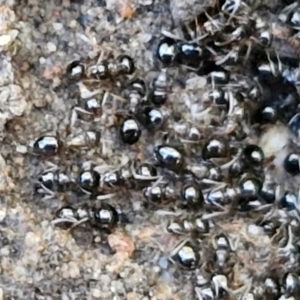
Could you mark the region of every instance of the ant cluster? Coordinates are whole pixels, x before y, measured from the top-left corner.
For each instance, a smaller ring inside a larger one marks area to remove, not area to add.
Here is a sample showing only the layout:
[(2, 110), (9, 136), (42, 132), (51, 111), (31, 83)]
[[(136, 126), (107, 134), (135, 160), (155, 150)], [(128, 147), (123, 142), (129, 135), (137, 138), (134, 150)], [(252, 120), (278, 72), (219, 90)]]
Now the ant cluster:
[(123, 75), (130, 75), (134, 72), (135, 68), (132, 58), (126, 55), (121, 55), (113, 61), (108, 61), (104, 60), (97, 63), (89, 66), (85, 66), (85, 64), (78, 60), (74, 61), (69, 64), (67, 68), (67, 72), (69, 73), (69, 77), (74, 80), (80, 80), (85, 78), (99, 80), (104, 80), (115, 77)]
[[(129, 160), (117, 167), (93, 164), (81, 169), (74, 179), (58, 169), (44, 172), (37, 181), (36, 192), (55, 198), (57, 193), (71, 191), (88, 195), (89, 200), (101, 200), (101, 205), (63, 206), (56, 212), (54, 223), (70, 227), (87, 224), (102, 231), (110, 232), (120, 225), (120, 212), (110, 202), (112, 198), (121, 193), (140, 192), (148, 207), (159, 208), (161, 213), (171, 216), (166, 227), (168, 233), (183, 239), (169, 256), (170, 260), (195, 275), (195, 295), (202, 300), (231, 299), (298, 299), (300, 288), (299, 245), (300, 194), (294, 184), (282, 183), (276, 173), (278, 168), (286, 181), (299, 181), (300, 169), (300, 153), (298, 149), (300, 126), (299, 96), (297, 88), (299, 81), (299, 62), (297, 48), (300, 36), (300, 8), (298, 3), (276, 6), (276, 16), (264, 6), (251, 8), (251, 4), (238, 0), (225, 0), (208, 9), (182, 30), (186, 40), (169, 33), (158, 42), (156, 55), (161, 64), (161, 69), (149, 87), (143, 79), (134, 77), (135, 65), (130, 57), (122, 55), (112, 61), (101, 60), (92, 65), (86, 65), (79, 61), (72, 62), (67, 68), (68, 79), (72, 82), (81, 83), (113, 81), (124, 76), (130, 80), (122, 87), (121, 104), (113, 114), (120, 140), (124, 146), (132, 149), (141, 142), (144, 128), (147, 142), (153, 140), (152, 155), (147, 161)], [(209, 124), (193, 124), (192, 120), (183, 120), (184, 126), (179, 135), (173, 133), (179, 128), (171, 124), (172, 106), (168, 103), (169, 87), (169, 70), (179, 68), (206, 79), (206, 89), (201, 100), (204, 115), (209, 107), (218, 116)], [(268, 271), (260, 273), (251, 270), (250, 262), (241, 260), (241, 253), (257, 249), (255, 241), (244, 238), (245, 234), (224, 226), (224, 222), (233, 222), (238, 216), (250, 222), (248, 229), (268, 238), (270, 250), (275, 243), (278, 250), (263, 267)], [(33, 143), (33, 150), (36, 155), (50, 157), (65, 153), (74, 145), (89, 148), (100, 146), (103, 133), (96, 131), (84, 131), (69, 141), (62, 141), (54, 135), (42, 136)], [(98, 91), (86, 93), (80, 92), (80, 105), (75, 111), (94, 121), (103, 114), (108, 100), (108, 92), (98, 97)], [(290, 138), (280, 155), (273, 151), (271, 156), (261, 138), (272, 127), (284, 127)], [(248, 274), (241, 277), (236, 272), (242, 268), (249, 270)], [(280, 45), (285, 43), (289, 46), (285, 51)], [(149, 147), (141, 157), (147, 157)], [(288, 38), (282, 36), (283, 30)]]

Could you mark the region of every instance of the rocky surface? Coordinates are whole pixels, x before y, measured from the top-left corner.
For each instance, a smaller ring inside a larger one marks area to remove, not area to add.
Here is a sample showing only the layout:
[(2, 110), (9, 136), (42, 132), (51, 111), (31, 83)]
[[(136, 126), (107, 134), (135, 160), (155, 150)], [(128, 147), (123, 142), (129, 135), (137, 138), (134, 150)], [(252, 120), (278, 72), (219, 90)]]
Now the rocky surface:
[(211, 1), (203, 0), (205, 1), (186, 1), (172, 0), (171, 2), (170, 0), (170, 5), (173, 19), (177, 24), (183, 22), (191, 21), (198, 15), (206, 10), (212, 4)]

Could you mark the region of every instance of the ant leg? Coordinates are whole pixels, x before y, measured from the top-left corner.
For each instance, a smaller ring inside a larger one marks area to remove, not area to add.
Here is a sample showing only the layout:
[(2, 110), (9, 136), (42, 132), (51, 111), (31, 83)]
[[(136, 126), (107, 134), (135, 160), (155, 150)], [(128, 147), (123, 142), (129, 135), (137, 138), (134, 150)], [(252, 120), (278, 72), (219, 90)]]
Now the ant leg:
[(292, 230), (290, 224), (288, 227), (288, 239), (285, 247), (281, 248), (278, 249), (279, 254), (281, 257), (281, 255), (283, 256), (291, 252), (291, 250), (295, 249), (295, 247), (293, 245), (293, 238), (294, 240)]
[(117, 193), (111, 193), (113, 194), (100, 195), (96, 197), (96, 200), (100, 200), (100, 201), (109, 199), (113, 198), (116, 194)]
[(163, 35), (169, 38), (179, 41), (183, 41), (183, 39), (179, 36), (172, 33), (166, 30), (163, 30), (161, 31), (162, 35)]
[(78, 221), (77, 219), (76, 222), (74, 222), (72, 226), (68, 229), (68, 232), (72, 231), (75, 227), (77, 227), (81, 224), (85, 223), (90, 220), (89, 219), (87, 216), (86, 218), (82, 218), (84, 219)]
[(47, 160), (46, 165), (50, 167), (46, 169), (45, 169), (44, 173), (49, 172), (53, 172), (58, 170), (59, 168), (57, 165), (49, 161), (48, 162)]
[(225, 215), (230, 211), (227, 210), (225, 210), (221, 212), (217, 212), (209, 214), (203, 215), (201, 219), (204, 220), (206, 220), (213, 219), (213, 218)]
[(52, 220), (51, 223), (52, 225), (56, 225), (62, 223), (71, 223), (76, 224), (74, 223), (78, 222), (78, 220), (74, 218), (57, 218), (59, 219)]
[(95, 64), (100, 64), (103, 60), (104, 55), (104, 51), (101, 51), (97, 60), (97, 63)]
[(76, 110), (74, 108), (71, 112), (70, 123), (70, 128), (73, 128), (75, 124), (78, 119), (78, 115)]
[(106, 90), (105, 92), (102, 99), (102, 109), (106, 104), (106, 103), (109, 98), (109, 94)]
[(80, 107), (74, 107), (73, 111), (74, 109), (76, 113), (79, 112), (86, 114), (92, 115), (94, 114)]
[(37, 189), (37, 191), (39, 194), (43, 194), (45, 196), (40, 200), (49, 200), (54, 198), (56, 194), (55, 193), (55, 192), (49, 189), (40, 182), (37, 182), (37, 184), (39, 184), (41, 188), (39, 189)]

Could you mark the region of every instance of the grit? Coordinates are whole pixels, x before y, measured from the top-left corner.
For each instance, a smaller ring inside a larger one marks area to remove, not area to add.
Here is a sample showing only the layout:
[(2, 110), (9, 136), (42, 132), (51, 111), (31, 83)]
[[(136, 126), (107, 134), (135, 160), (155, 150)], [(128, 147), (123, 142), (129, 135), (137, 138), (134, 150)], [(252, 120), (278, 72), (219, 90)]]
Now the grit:
[[(33, 185), (38, 176), (47, 166), (47, 161), (42, 161), (32, 155), (31, 142), (46, 133), (59, 133), (61, 139), (64, 139), (74, 101), (63, 81), (65, 70), (68, 63), (75, 59), (95, 59), (102, 52), (106, 55), (130, 54), (134, 58), (138, 72), (142, 76), (158, 69), (153, 54), (162, 29), (170, 30), (173, 22), (168, 2), (147, 0), (128, 1), (118, 0), (94, 0), (80, 1), (62, 0), (40, 1), (36, 0), (20, 1), (1, 1), (0, 12), (0, 37), (1, 65), (0, 88), (1, 92), (0, 127), (1, 145), (0, 166), (0, 299), (149, 299), (182, 299), (187, 294), (191, 300), (192, 289), (187, 280), (182, 281), (184, 277), (172, 270), (168, 259), (168, 248), (162, 256), (157, 241), (151, 242), (152, 236), (158, 232), (159, 238), (166, 245), (164, 230), (160, 220), (142, 221), (149, 219), (139, 203), (136, 204), (135, 213), (139, 215), (134, 224), (126, 226), (126, 234), (122, 231), (114, 233), (110, 238), (110, 243), (115, 249), (115, 254), (110, 254), (102, 246), (92, 242), (89, 232), (78, 233), (78, 237), (51, 225), (54, 209), (61, 205), (50, 201), (42, 201), (33, 194)], [(59, 166), (73, 165), (88, 159), (89, 153), (83, 153), (78, 157), (65, 161), (60, 158), (51, 161)], [(108, 142), (106, 158), (112, 152), (113, 143)], [(131, 255), (135, 249), (134, 259)], [(131, 201), (125, 198), (124, 202)]]

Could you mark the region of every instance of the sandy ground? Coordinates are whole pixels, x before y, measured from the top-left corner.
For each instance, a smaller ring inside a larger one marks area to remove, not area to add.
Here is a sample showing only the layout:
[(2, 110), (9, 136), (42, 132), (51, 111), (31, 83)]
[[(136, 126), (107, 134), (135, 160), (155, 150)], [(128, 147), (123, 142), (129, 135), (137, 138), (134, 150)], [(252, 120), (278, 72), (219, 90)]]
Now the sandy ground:
[[(33, 193), (33, 184), (39, 174), (47, 168), (47, 161), (33, 156), (30, 142), (47, 133), (58, 134), (63, 141), (66, 137), (72, 108), (76, 102), (63, 80), (67, 64), (74, 59), (96, 59), (102, 50), (104, 56), (122, 54), (129, 54), (134, 57), (138, 76), (142, 76), (158, 69), (153, 54), (162, 28), (170, 28), (172, 23), (168, 3), (147, 1), (44, 1), (4, 1), (0, 7), (1, 55), (1, 111), (0, 115), (1, 147), (1, 158), (0, 255), (0, 299), (183, 299), (183, 294), (192, 294), (192, 288), (186, 280), (182, 290), (184, 274), (171, 272), (167, 258), (169, 249), (162, 255), (157, 242), (151, 242), (152, 236), (158, 233), (160, 239), (168, 241), (169, 237), (162, 234), (164, 222), (152, 217), (153, 210), (148, 214), (138, 197), (136, 204), (132, 204), (134, 196), (124, 196), (118, 204), (126, 211), (133, 222), (110, 236), (110, 244), (117, 250), (114, 256), (96, 241), (88, 230), (78, 229), (75, 234), (53, 227), (50, 222), (56, 209), (64, 204), (64, 199), (44, 201)], [(74, 151), (66, 155), (57, 156), (49, 160), (64, 170), (77, 170), (84, 161), (99, 159), (102, 149), (88, 151)], [(104, 159), (111, 164), (115, 162), (109, 158), (112, 152), (117, 154), (124, 150), (120, 144), (115, 148), (116, 133), (107, 131)], [(113, 84), (108, 84), (108, 89), (120, 95), (122, 91)], [(125, 152), (134, 157), (140, 150), (136, 148), (134, 152), (126, 147)], [(75, 203), (83, 200), (71, 198)]]

